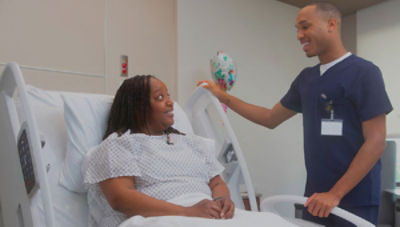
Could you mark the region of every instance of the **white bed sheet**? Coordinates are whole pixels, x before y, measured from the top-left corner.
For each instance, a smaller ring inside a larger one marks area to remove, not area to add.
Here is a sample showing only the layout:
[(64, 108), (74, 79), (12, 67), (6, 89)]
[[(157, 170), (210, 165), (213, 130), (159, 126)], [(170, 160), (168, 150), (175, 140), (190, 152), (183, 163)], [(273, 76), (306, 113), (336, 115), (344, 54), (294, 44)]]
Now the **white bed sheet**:
[[(146, 217), (138, 216), (132, 217), (123, 222), (119, 227), (189, 227), (187, 226), (194, 227), (242, 227), (246, 226), (257, 227), (273, 226), (286, 227), (290, 227), (297, 226), (277, 215), (271, 212), (252, 212), (239, 209), (235, 209), (235, 213), (233, 219), (211, 219), (194, 217), (174, 216)], [(194, 194), (189, 194), (170, 200), (169, 202), (185, 206), (190, 206), (204, 199), (211, 199), (206, 195), (198, 193), (192, 193)]]

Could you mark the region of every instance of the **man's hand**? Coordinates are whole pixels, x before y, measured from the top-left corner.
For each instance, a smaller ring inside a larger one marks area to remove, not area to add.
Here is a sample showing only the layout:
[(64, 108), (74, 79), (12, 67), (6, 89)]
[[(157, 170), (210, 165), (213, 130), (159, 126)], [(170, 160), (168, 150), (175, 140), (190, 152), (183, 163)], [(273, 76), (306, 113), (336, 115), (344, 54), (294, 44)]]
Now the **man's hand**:
[(202, 86), (204, 88), (209, 89), (211, 93), (218, 98), (220, 102), (224, 103), (223, 97), (226, 93), (216, 84), (213, 82), (209, 80), (200, 80), (197, 84), (197, 86)]
[(223, 219), (230, 219), (232, 218), (234, 214), (235, 206), (233, 202), (230, 198), (220, 197), (214, 198), (214, 200), (215, 201), (216, 201), (220, 208), (221, 209), (220, 216)]
[(324, 193), (315, 193), (310, 197), (308, 199), (304, 205), (304, 207), (308, 208), (308, 212), (314, 216), (323, 217), (328, 217), (328, 216), (333, 208), (339, 205), (341, 199), (333, 193), (331, 192), (326, 192)]

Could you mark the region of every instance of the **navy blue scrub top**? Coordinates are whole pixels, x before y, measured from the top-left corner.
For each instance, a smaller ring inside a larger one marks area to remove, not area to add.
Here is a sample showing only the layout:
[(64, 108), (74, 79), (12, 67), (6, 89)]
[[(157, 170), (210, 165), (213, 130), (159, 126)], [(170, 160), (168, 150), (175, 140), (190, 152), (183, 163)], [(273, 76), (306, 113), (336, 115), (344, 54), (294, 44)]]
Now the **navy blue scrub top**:
[[(281, 99), (281, 103), (284, 107), (303, 114), (305, 162), (307, 173), (305, 196), (310, 196), (315, 192), (328, 192), (344, 174), (358, 151), (364, 142), (362, 131), (362, 122), (373, 118), (381, 114), (387, 114), (393, 109), (385, 89), (383, 79), (379, 68), (370, 62), (354, 55), (350, 56), (333, 66), (320, 76), (319, 64), (313, 67), (305, 68), (295, 79), (286, 95)], [(380, 176), (381, 164), (379, 160), (368, 174), (363, 178), (359, 184), (342, 199), (340, 206), (346, 206), (380, 205)], [(330, 112), (325, 109), (331, 100), (334, 113), (334, 118), (343, 120), (343, 127), (342, 136), (333, 136), (321, 135), (321, 119), (330, 119)]]

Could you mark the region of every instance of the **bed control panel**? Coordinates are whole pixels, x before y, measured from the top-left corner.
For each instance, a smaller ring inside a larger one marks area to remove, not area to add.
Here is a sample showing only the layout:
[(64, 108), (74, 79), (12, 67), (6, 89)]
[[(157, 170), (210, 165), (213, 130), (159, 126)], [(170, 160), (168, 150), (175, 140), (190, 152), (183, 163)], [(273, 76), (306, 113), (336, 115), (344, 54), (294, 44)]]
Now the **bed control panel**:
[(231, 142), (229, 141), (224, 141), (221, 151), (218, 156), (218, 159), (220, 162), (224, 167), (225, 168), (223, 173), (222, 174), (224, 180), (230, 179), (239, 166), (237, 157), (235, 151)]
[(220, 159), (223, 159), (220, 161), (222, 161), (227, 164), (232, 162), (237, 161), (237, 159), (232, 143), (225, 141), (225, 142), (222, 148), (221, 155)]
[(26, 124), (23, 124), (23, 125), (19, 134), (17, 147), (18, 145), (18, 152), (22, 171), (26, 190), (28, 195), (32, 195), (31, 194), (36, 187), (36, 182), (33, 163), (31, 152), (31, 148), (28, 137), (27, 131)]

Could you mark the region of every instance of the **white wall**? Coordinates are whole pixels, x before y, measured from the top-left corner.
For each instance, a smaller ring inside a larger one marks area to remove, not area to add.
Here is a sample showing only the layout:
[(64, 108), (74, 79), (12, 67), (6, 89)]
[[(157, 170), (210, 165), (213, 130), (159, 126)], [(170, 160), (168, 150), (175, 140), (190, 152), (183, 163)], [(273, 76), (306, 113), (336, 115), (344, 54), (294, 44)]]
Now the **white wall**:
[[(277, 1), (253, 0), (178, 0), (178, 85), (180, 102), (185, 102), (193, 90), (198, 79), (211, 79), (209, 60), (215, 55), (217, 51), (222, 49), (236, 61), (238, 70), (237, 82), (230, 92), (235, 95), (249, 102), (267, 107), (271, 107), (279, 101), (286, 92), (294, 79), (303, 67), (317, 63), (315, 59), (307, 59), (302, 51), (299, 43), (296, 39), (295, 19), (298, 9)], [(302, 195), (304, 191), (305, 173), (303, 154), (303, 143), (302, 120), (301, 115), (297, 115), (274, 130), (270, 130), (252, 123), (229, 110), (228, 115), (232, 123), (247, 161), (256, 190), (264, 196), (287, 193)]]
[(400, 134), (400, 111), (398, 107), (400, 104), (400, 92), (399, 88), (400, 80), (399, 72), (400, 48), (399, 42), (400, 32), (400, 16), (399, 12), (400, 8), (400, 1), (386, 1), (382, 3), (363, 10), (359, 11), (357, 15), (357, 47), (358, 55), (367, 59), (375, 63), (382, 71), (387, 91), (390, 99), (394, 108), (393, 112), (387, 116), (387, 130), (388, 134)]
[(357, 54), (357, 31), (356, 27), (357, 23), (357, 18), (356, 13), (348, 15), (345, 17), (343, 17), (342, 22), (342, 36), (343, 44), (346, 49), (354, 54)]
[(178, 90), (176, 84), (177, 65), (176, 28), (176, 0), (108, 0), (107, 49), (108, 49), (107, 72), (108, 77), (109, 91), (115, 91), (119, 86), (122, 79), (119, 75), (120, 73), (120, 55), (125, 54), (129, 56), (129, 75), (132, 76), (139, 74), (150, 74), (155, 75), (166, 84), (172, 97), (176, 99)]
[[(26, 82), (46, 88), (70, 88), (70, 90), (81, 90), (84, 86), (87, 91), (96, 92), (104, 91), (104, 58), (103, 41), (104, 1), (91, 0), (85, 1), (74, 0), (57, 2), (41, 0), (39, 1), (0, 1), (0, 24), (2, 31), (0, 37), (0, 63), (6, 63), (12, 61), (28, 66), (86, 73), (95, 76), (78, 76), (68, 73), (50, 73), (45, 71), (23, 70)], [(80, 79), (81, 83), (76, 83), (76, 78)]]
[[(176, 80), (177, 61), (176, 50), (176, 0), (72, 0), (64, 1), (38, 0), (36, 1), (0, 1), (0, 70), (4, 69), (4, 63), (15, 61), (24, 67), (23, 72), (26, 82), (45, 89), (105, 93), (114, 94), (120, 83), (126, 77), (120, 77), (120, 55), (129, 55), (129, 76), (140, 74), (154, 74), (164, 81), (170, 89), (172, 97), (177, 97)], [(33, 66), (39, 70), (32, 70)]]

